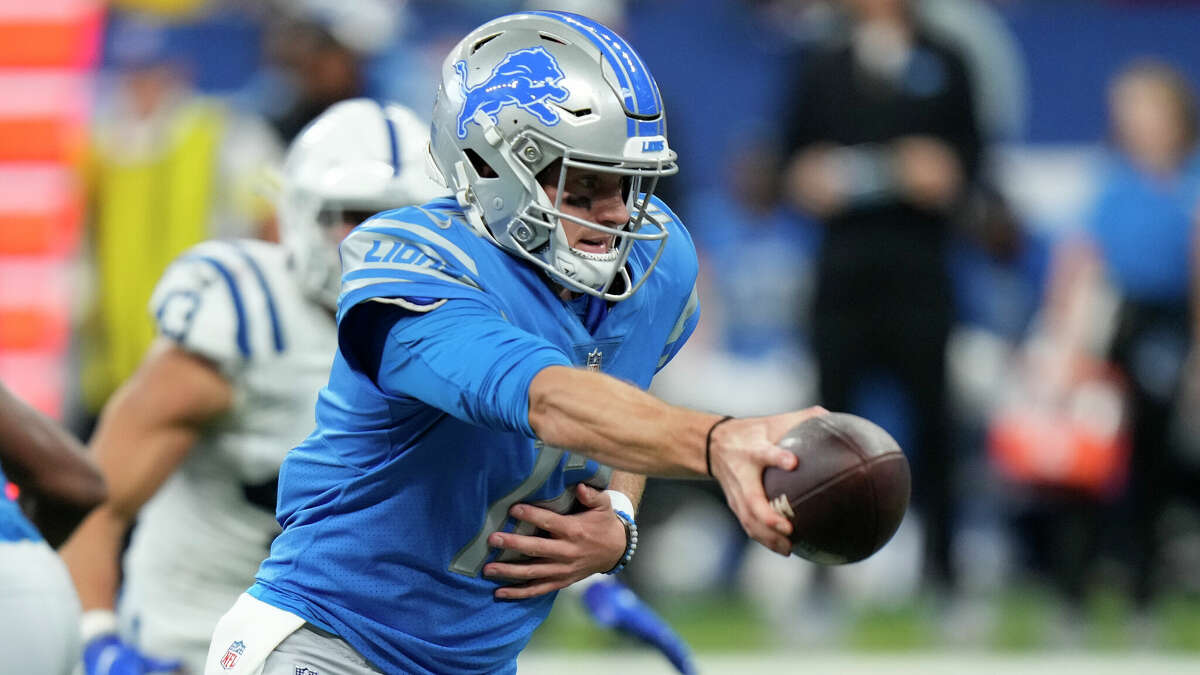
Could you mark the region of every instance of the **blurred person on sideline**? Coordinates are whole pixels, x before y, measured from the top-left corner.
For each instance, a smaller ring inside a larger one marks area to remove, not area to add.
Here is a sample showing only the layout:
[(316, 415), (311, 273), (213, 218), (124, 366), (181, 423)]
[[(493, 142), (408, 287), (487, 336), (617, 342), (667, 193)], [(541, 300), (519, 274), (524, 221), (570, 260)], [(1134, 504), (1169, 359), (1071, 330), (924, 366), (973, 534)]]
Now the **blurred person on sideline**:
[[(79, 603), (65, 566), (50, 547), (59, 542), (106, 496), (103, 478), (78, 441), (57, 424), (25, 403), (0, 383), (0, 486), (5, 492), (0, 497), (0, 650), (4, 650), (4, 671), (32, 675), (69, 675), (77, 664), (80, 651)], [(24, 514), (20, 502), (33, 501), (33, 523)]]
[(311, 120), (338, 101), (368, 95), (368, 62), (372, 57), (388, 47), (395, 38), (401, 18), (402, 0), (301, 0), (293, 2), (278, 2), (267, 23), (266, 51), (271, 68), (266, 75), (276, 81), (268, 87), (269, 93), (261, 103), (268, 108), (264, 111), (279, 136), (289, 143)]
[(947, 254), (955, 222), (980, 164), (981, 145), (970, 82), (961, 56), (926, 33), (907, 0), (842, 0), (850, 20), (844, 40), (807, 55), (792, 87), (784, 147), (791, 155), (786, 191), (796, 204), (825, 224), (818, 256), (811, 326), (822, 404), (832, 409), (850, 410), (873, 376), (886, 372), (902, 386), (912, 409), (913, 500), (926, 527), (924, 581), (935, 594), (955, 590), (956, 580), (951, 558), (955, 505), (956, 455), (949, 449), (945, 345), (955, 317)]
[(266, 167), (278, 161), (282, 149), (272, 131), (257, 118), (235, 112), (221, 102), (193, 92), (184, 65), (174, 59), (170, 27), (136, 15), (114, 15), (105, 54), (114, 71), (114, 85), (102, 99), (96, 116), (87, 171), (89, 214), (90, 260), (96, 289), (78, 338), (82, 353), (82, 393), (86, 431), (110, 395), (134, 371), (154, 337), (154, 325), (144, 311), (155, 283), (171, 260), (190, 247), (210, 237), (258, 236), (270, 217), (268, 205), (254, 191)]
[[(1083, 229), (1057, 245), (1045, 313), (1049, 361), (1033, 368), (1044, 377), (1067, 377), (1073, 362), (1090, 349), (1120, 368), (1128, 386), (1128, 409), (1132, 444), (1126, 493), (1116, 502), (1121, 511), (1108, 518), (1093, 505), (1085, 511), (1090, 540), (1062, 576), (1068, 599), (1077, 605), (1083, 601), (1101, 530), (1115, 530), (1132, 574), (1132, 596), (1139, 611), (1147, 611), (1160, 587), (1162, 520), (1165, 505), (1180, 494), (1186, 472), (1173, 456), (1170, 428), (1184, 375), (1195, 373), (1197, 361), (1195, 343), (1198, 312), (1196, 210), (1200, 187), (1200, 159), (1197, 155), (1197, 104), (1195, 91), (1182, 74), (1167, 64), (1146, 59), (1126, 66), (1111, 80), (1108, 102), (1114, 149), (1101, 171), (1098, 191), (1085, 217)], [(1118, 301), (1114, 322), (1097, 321), (1089, 304), (1102, 287), (1115, 292)]]
[[(173, 263), (157, 285), (150, 305), (159, 336), (140, 366), (106, 406), (90, 447), (110, 485), (108, 500), (91, 514), (62, 549), (84, 607), (85, 674), (112, 675), (170, 670), (182, 663), (192, 673), (200, 673), (215, 622), (250, 582), (279, 527), (274, 518), (278, 469), (285, 454), (314, 424), (313, 410), (319, 388), (327, 380), (337, 343), (333, 311), (341, 275), (336, 245), (354, 225), (379, 210), (424, 201), (445, 191), (423, 172), (428, 129), (410, 110), (362, 99), (337, 104), (311, 124), (291, 146), (280, 180), (278, 210), (284, 236), (283, 244), (245, 239), (210, 240), (192, 248)], [(138, 522), (122, 564), (122, 541), (136, 516)]]

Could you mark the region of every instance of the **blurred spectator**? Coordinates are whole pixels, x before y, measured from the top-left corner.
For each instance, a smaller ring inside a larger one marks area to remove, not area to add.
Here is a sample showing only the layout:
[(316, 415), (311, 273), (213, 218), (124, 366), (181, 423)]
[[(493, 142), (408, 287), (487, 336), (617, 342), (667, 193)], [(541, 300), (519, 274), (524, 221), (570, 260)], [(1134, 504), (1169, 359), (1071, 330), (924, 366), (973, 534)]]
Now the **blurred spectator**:
[(984, 136), (991, 141), (1015, 141), (1024, 137), (1028, 114), (1029, 100), (1024, 58), (1019, 44), (994, 3), (983, 0), (918, 0), (916, 7), (922, 25), (952, 43), (962, 53), (972, 82), (979, 125)]
[(256, 192), (265, 168), (281, 156), (281, 146), (267, 125), (193, 91), (183, 66), (170, 60), (170, 29), (147, 19), (117, 16), (110, 34), (107, 59), (114, 65), (116, 84), (98, 110), (88, 167), (92, 261), (96, 280), (96, 293), (84, 331), (83, 397), (86, 414), (93, 419), (113, 390), (133, 372), (154, 335), (154, 326), (144, 311), (155, 282), (172, 258), (206, 238), (262, 234), (270, 210)]
[(298, 2), (280, 2), (267, 27), (267, 51), (269, 60), (278, 71), (271, 74), (278, 80), (264, 104), (272, 124), (285, 142), (289, 142), (314, 118), (335, 102), (365, 95), (367, 87), (367, 65), (369, 58), (392, 44), (402, 18), (402, 2), (398, 0), (358, 0), (351, 2), (336, 0), (303, 0)]
[(845, 40), (808, 57), (795, 80), (785, 147), (792, 155), (787, 177), (789, 197), (825, 223), (825, 233), (818, 257), (812, 324), (814, 350), (820, 376), (820, 404), (835, 410), (852, 410), (874, 377), (883, 374), (897, 380), (910, 404), (914, 466), (914, 501), (926, 524), (925, 580), (935, 590), (952, 590), (956, 582), (950, 559), (956, 458), (948, 449), (945, 349), (954, 314), (953, 294), (946, 263), (953, 222), (979, 167), (981, 146), (970, 81), (959, 53), (929, 37), (906, 0), (844, 0), (850, 20)]
[[(1179, 492), (1185, 472), (1171, 453), (1170, 426), (1181, 385), (1181, 374), (1195, 369), (1194, 329), (1196, 293), (1194, 288), (1195, 210), (1200, 180), (1200, 158), (1196, 157), (1197, 115), (1195, 92), (1179, 72), (1164, 63), (1143, 61), (1127, 66), (1113, 80), (1108, 94), (1114, 152), (1104, 168), (1098, 191), (1081, 232), (1062, 243), (1056, 256), (1046, 314), (1053, 361), (1040, 370), (1049, 376), (1061, 375), (1089, 348), (1100, 357), (1106, 356), (1127, 375), (1132, 439), (1128, 488), (1119, 518), (1133, 576), (1133, 596), (1140, 609), (1145, 609), (1155, 594), (1164, 505)], [(1114, 323), (1098, 322), (1088, 306), (1101, 286), (1110, 285), (1119, 300)], [(1071, 569), (1067, 591), (1073, 600), (1081, 600), (1087, 569)], [(1090, 518), (1093, 534), (1110, 521), (1093, 509)], [(1077, 561), (1086, 568), (1089, 555)]]
[(91, 251), (96, 291), (83, 333), (83, 402), (87, 416), (93, 419), (114, 389), (134, 371), (154, 335), (153, 325), (145, 311), (154, 284), (170, 260), (200, 241), (211, 237), (256, 236), (266, 231), (269, 209), (256, 191), (264, 169), (281, 156), (281, 145), (267, 126), (257, 119), (238, 114), (218, 101), (193, 92), (184, 65), (171, 60), (171, 28), (141, 17), (114, 15), (105, 57), (115, 70), (115, 85), (99, 105), (88, 165)]

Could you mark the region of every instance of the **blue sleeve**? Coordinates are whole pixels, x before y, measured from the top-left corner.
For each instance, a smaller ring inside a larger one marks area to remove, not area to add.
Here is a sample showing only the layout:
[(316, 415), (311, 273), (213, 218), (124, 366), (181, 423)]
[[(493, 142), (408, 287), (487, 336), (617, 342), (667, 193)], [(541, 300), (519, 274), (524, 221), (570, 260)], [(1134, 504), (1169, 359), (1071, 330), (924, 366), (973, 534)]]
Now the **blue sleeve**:
[[(529, 388), (534, 376), (544, 368), (555, 365), (572, 366), (569, 356), (549, 342), (513, 326), (487, 304), (469, 299), (451, 299), (430, 312), (418, 313), (381, 303), (364, 303), (363, 309), (377, 305), (376, 316), (387, 316), (390, 326), (380, 347), (377, 367), (373, 364), (376, 385), (387, 395), (413, 398), (471, 424), (536, 437), (529, 423)], [(343, 333), (343, 340), (356, 338)]]
[(668, 364), (682, 348), (697, 327), (700, 316), (700, 303), (697, 290), (698, 258), (692, 238), (677, 216), (660, 200), (654, 197), (652, 212), (656, 210), (667, 218), (671, 232), (668, 252), (664, 254), (664, 272), (669, 271), (669, 276), (673, 279), (671, 295), (677, 304), (662, 312), (663, 318), (667, 320), (674, 316), (674, 322), (668, 335), (656, 366), (656, 373)]
[(700, 304), (697, 291), (694, 286), (668, 338), (656, 368), (656, 373), (668, 364), (685, 344), (695, 330), (700, 317)]

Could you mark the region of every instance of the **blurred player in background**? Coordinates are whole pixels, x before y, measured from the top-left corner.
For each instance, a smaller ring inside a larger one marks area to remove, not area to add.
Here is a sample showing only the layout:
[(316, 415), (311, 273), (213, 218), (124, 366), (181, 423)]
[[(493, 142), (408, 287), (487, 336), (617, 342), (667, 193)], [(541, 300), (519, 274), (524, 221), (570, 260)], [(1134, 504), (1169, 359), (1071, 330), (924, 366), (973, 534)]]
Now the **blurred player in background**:
[[(284, 245), (252, 240), (215, 240), (199, 244), (177, 260), (160, 280), (151, 301), (159, 337), (138, 370), (106, 407), (91, 445), (110, 486), (109, 499), (87, 519), (62, 550), (84, 606), (85, 665), (88, 675), (172, 669), (181, 661), (191, 673), (199, 673), (214, 624), (249, 582), (279, 528), (274, 519), (277, 471), (285, 453), (312, 427), (316, 392), (327, 379), (337, 340), (333, 315), (340, 275), (336, 246), (355, 224), (381, 209), (427, 200), (445, 191), (425, 177), (424, 165), (428, 128), (406, 109), (361, 99), (335, 104), (295, 140), (284, 165), (278, 208), (284, 235)], [(120, 560), (122, 539), (136, 516), (138, 522), (122, 567)]]
[[(1195, 475), (1177, 458), (1170, 428), (1183, 382), (1199, 373), (1200, 353), (1195, 346), (1198, 311), (1196, 211), (1200, 189), (1200, 158), (1197, 154), (1198, 112), (1194, 89), (1181, 73), (1165, 63), (1147, 60), (1129, 64), (1113, 78), (1109, 92), (1109, 108), (1115, 152), (1108, 158), (1082, 231), (1064, 241), (1057, 250), (1047, 309), (1051, 361), (1034, 364), (1033, 370), (1043, 379), (1066, 377), (1084, 356), (1109, 359), (1127, 375), (1132, 443), (1127, 494), (1118, 513), (1109, 513), (1088, 502), (1080, 511), (1089, 537), (1081, 546), (1065, 546), (1061, 540), (1054, 542), (1059, 551), (1072, 551), (1060, 577), (1069, 600), (1082, 607), (1103, 532), (1117, 526), (1133, 576), (1132, 595), (1138, 609), (1145, 612), (1161, 586), (1159, 571), (1163, 513), (1171, 500), (1195, 491), (1187, 486)], [(1099, 320), (1094, 297), (1104, 289), (1115, 291), (1120, 304), (1114, 321)]]
[(318, 429), (288, 455), (280, 472), (280, 533), (254, 584), (218, 625), (206, 664), (207, 673), (515, 672), (517, 656), (550, 609), (557, 590), (597, 572), (620, 570), (638, 544), (632, 510), (645, 479), (626, 471), (682, 476), (714, 475), (750, 536), (786, 556), (790, 525), (767, 505), (760, 476), (766, 466), (794, 467), (795, 457), (772, 443), (814, 410), (740, 421), (670, 406), (641, 391), (687, 340), (698, 320), (696, 255), (686, 231), (653, 192), (658, 179), (676, 171), (657, 85), (632, 47), (607, 28), (581, 16), (557, 12), (527, 12), (497, 18), (466, 35), (445, 59), (432, 122), (432, 159), (456, 197), (379, 215), (363, 224), (342, 244), (343, 284), (339, 304), (339, 352), (317, 405)]
[[(79, 603), (64, 565), (42, 535), (53, 544), (65, 537), (105, 496), (104, 480), (77, 440), (51, 420), (29, 407), (0, 383), (0, 486), (6, 489), (0, 497), (0, 652), (4, 653), (3, 671), (30, 675), (66, 675), (76, 667), (80, 650)], [(26, 517), (17, 501), (18, 491), (22, 502), (33, 499), (36, 527)]]

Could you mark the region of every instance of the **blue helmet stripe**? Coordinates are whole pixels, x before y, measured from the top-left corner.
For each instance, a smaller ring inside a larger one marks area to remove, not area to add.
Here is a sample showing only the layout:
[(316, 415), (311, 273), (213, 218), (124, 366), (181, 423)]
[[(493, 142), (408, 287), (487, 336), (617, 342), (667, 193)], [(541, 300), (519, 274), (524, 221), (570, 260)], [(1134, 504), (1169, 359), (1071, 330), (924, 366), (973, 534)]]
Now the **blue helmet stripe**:
[(637, 121), (636, 136), (649, 136), (664, 135), (662, 117), (653, 121)]
[[(625, 92), (624, 101), (628, 109), (639, 115), (662, 115), (661, 98), (656, 84), (641, 58), (625, 40), (603, 25), (585, 17), (565, 12), (533, 11), (528, 13), (555, 19), (576, 28), (598, 47), (616, 74), (619, 87)], [(648, 127), (638, 124), (633, 120), (628, 120), (627, 128), (629, 136), (644, 135)]]

